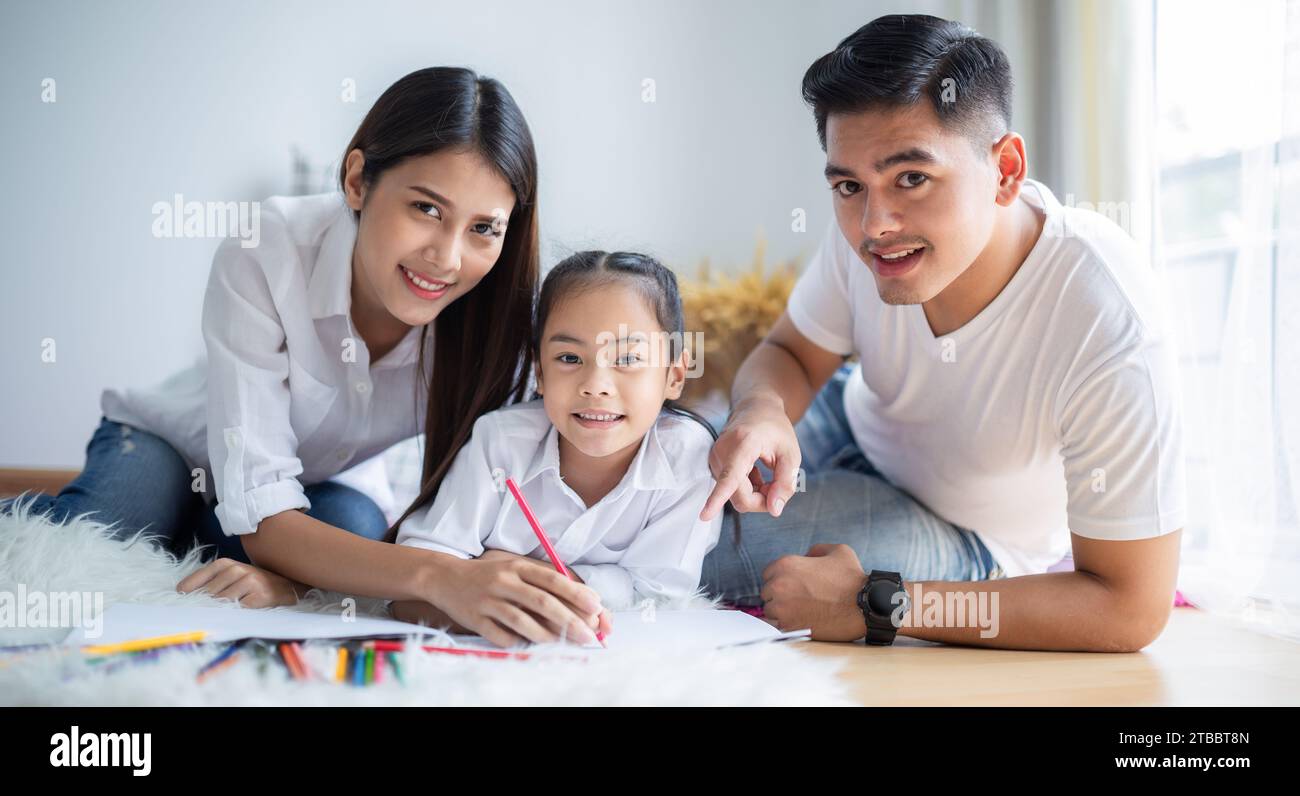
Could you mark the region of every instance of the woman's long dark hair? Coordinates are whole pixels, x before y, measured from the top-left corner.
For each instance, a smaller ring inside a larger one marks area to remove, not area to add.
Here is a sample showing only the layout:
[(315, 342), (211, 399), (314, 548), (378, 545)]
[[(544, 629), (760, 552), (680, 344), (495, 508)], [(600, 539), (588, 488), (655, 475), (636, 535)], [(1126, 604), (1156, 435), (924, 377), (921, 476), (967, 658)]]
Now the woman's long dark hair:
[(502, 84), (465, 68), (434, 67), (411, 72), (388, 88), (369, 111), (348, 146), (340, 173), (340, 185), (346, 177), (346, 154), (359, 148), (364, 156), (362, 182), (373, 186), (382, 174), (407, 159), (446, 150), (471, 151), (490, 163), (511, 187), (516, 200), (497, 262), (474, 288), (441, 311), (432, 325), (435, 333), (432, 379), (426, 369), (425, 356), (429, 325), (421, 331), (415, 398), (419, 404), (421, 387), (427, 396), (421, 486), (418, 496), (389, 530), (385, 540), (395, 541), (398, 526), (413, 513), (431, 502), (459, 450), (467, 441), (479, 416), (525, 397), (533, 360), (529, 336), (539, 273), (536, 212), (537, 162), (532, 137), (521, 111)]
[[(674, 272), (652, 257), (636, 252), (612, 252), (589, 250), (575, 253), (555, 265), (548, 273), (542, 287), (533, 323), (533, 353), (539, 358), (546, 323), (556, 303), (576, 292), (612, 283), (624, 283), (636, 290), (652, 309), (661, 328), (670, 335), (670, 361), (676, 361), (685, 344), (684, 313), (677, 280)], [(687, 417), (701, 424), (716, 442), (719, 434), (704, 417), (673, 399), (664, 401), (663, 411)], [(734, 540), (739, 544), (741, 531), (739, 514), (728, 503), (723, 510), (732, 516)], [(534, 391), (532, 398), (541, 397)], [(692, 351), (697, 357), (703, 353)]]

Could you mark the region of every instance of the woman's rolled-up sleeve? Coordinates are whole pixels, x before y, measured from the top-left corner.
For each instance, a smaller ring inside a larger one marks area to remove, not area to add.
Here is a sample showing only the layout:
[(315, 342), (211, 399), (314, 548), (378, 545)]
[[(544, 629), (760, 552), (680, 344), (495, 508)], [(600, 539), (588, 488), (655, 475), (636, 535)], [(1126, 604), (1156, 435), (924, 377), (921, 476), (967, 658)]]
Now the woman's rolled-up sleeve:
[(286, 338), (266, 275), (258, 261), (232, 237), (218, 246), (205, 295), (201, 324), (208, 362), (207, 441), (217, 500), (216, 514), (226, 535), (253, 533), (264, 518), (288, 510), (310, 507), (298, 478), (304, 469), (297, 454), (298, 442), (291, 424)]

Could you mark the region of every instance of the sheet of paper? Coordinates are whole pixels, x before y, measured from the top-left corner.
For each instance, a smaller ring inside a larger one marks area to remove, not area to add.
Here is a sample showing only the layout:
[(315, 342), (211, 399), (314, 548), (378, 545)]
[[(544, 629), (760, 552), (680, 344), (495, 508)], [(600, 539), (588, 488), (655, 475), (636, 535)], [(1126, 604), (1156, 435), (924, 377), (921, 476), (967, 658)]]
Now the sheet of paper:
[(358, 616), (347, 622), (342, 614), (273, 610), (244, 609), (234, 606), (196, 607), (121, 603), (109, 606), (102, 615), (102, 633), (98, 636), (89, 635), (85, 628), (77, 628), (65, 639), (64, 644), (75, 645), (87, 644), (100, 645), (194, 631), (207, 631), (205, 642), (229, 641), (243, 638), (286, 639), (314, 639), (399, 636), (430, 630), (421, 626), (392, 620)]
[(698, 609), (697, 610), (657, 611), (646, 617), (640, 611), (614, 612), (612, 624), (613, 632), (606, 637), (606, 648), (616, 651), (704, 648), (715, 648), (808, 637), (809, 631), (805, 630), (783, 633), (768, 623), (742, 611)]
[[(393, 620), (358, 616), (347, 622), (342, 615), (275, 610), (242, 609), (235, 606), (211, 607), (170, 606), (122, 603), (109, 606), (102, 615), (101, 633), (96, 637), (79, 627), (64, 640), (64, 645), (105, 644), (202, 630), (207, 632), (206, 642), (230, 641), (243, 638), (286, 639), (320, 639), (378, 637), (398, 637), (431, 632), (427, 627)], [(613, 613), (613, 633), (607, 637), (608, 649), (626, 651), (719, 647), (805, 637), (808, 631), (783, 634), (764, 621), (739, 611), (691, 610), (651, 612), (631, 611)], [(478, 636), (456, 636), (457, 641), (474, 646), (491, 646)]]
[[(606, 637), (606, 650), (628, 652), (716, 648), (778, 641), (808, 639), (810, 630), (782, 632), (766, 622), (744, 612), (731, 610), (690, 609), (686, 610), (661, 610), (653, 612), (629, 611), (612, 612), (612, 633)], [(455, 636), (458, 643), (470, 646), (496, 648), (479, 636)], [(597, 643), (584, 648), (598, 651), (602, 649)]]

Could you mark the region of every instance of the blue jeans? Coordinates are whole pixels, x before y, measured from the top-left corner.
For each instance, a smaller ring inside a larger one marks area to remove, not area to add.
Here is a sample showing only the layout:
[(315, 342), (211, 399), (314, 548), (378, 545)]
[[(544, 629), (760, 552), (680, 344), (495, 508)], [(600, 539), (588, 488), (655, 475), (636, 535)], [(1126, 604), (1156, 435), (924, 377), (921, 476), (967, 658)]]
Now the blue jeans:
[[(804, 555), (814, 543), (845, 543), (854, 549), (864, 570), (876, 569), (899, 572), (905, 581), (972, 581), (1004, 577), (1003, 572), (976, 534), (939, 518), (906, 493), (889, 483), (866, 458), (853, 438), (843, 406), (843, 391), (853, 367), (843, 365), (816, 397), (795, 428), (801, 450), (806, 490), (794, 494), (778, 519), (766, 513), (741, 514), (741, 543), (734, 543), (731, 516), (725, 517), (720, 541), (704, 560), (701, 583), (705, 590), (739, 606), (760, 606), (761, 574), (770, 563), (787, 554)], [(760, 465), (766, 479), (771, 473)]]
[[(195, 545), (215, 545), (216, 555), (249, 562), (238, 536), (228, 536), (222, 531), (214, 509), (194, 487), (196, 479), (182, 457), (169, 443), (154, 434), (103, 418), (87, 447), (86, 464), (79, 476), (56, 495), (41, 494), (22, 498), (24, 503), (31, 501), (33, 514), (47, 514), (56, 524), (89, 512), (95, 521), (114, 525), (113, 535), (121, 540), (143, 530), (162, 548), (179, 556)], [(382, 539), (389, 526), (381, 510), (369, 497), (350, 487), (329, 481), (305, 487), (304, 491), (312, 506), (305, 512), (315, 519), (368, 538)], [(9, 509), (16, 500), (0, 501), (0, 512)]]

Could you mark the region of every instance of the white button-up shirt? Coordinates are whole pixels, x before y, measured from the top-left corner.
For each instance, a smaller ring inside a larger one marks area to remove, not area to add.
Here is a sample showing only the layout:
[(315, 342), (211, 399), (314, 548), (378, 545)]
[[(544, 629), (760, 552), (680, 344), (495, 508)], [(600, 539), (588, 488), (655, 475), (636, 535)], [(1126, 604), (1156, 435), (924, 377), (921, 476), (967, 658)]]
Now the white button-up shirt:
[(486, 549), (498, 549), (550, 562), (535, 534), (504, 482), (513, 477), (562, 561), (598, 593), (607, 609), (626, 608), (645, 598), (668, 601), (692, 595), (698, 588), (704, 556), (718, 543), (722, 514), (707, 523), (697, 518), (715, 484), (706, 462), (713, 438), (699, 422), (664, 411), (644, 438), (624, 477), (611, 492), (590, 507), (561, 479), (558, 434), (539, 399), (490, 412), (476, 421), (471, 438), (454, 461), (433, 502), (407, 519), (398, 530), (398, 543), (467, 558), (480, 556)]
[[(191, 467), (205, 468), (216, 485), (204, 497), (218, 500), (217, 515), (226, 534), (252, 533), (264, 518), (286, 510), (311, 507), (302, 486), (321, 482), (419, 432), (425, 417), (425, 400), (415, 400), (415, 373), (421, 329), (414, 326), (401, 342), (377, 362), (370, 363), (368, 349), (350, 321), (352, 258), (358, 226), (339, 193), (332, 193), (305, 197), (273, 197), (261, 204), (261, 241), (256, 248), (244, 248), (232, 237), (217, 248), (206, 291), (201, 322), (207, 353), (193, 366), (149, 390), (105, 390), (100, 401), (105, 417), (157, 434), (175, 447)], [(433, 328), (428, 329), (426, 368), (433, 367)]]

